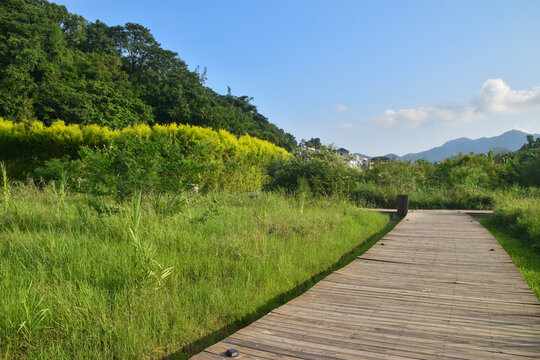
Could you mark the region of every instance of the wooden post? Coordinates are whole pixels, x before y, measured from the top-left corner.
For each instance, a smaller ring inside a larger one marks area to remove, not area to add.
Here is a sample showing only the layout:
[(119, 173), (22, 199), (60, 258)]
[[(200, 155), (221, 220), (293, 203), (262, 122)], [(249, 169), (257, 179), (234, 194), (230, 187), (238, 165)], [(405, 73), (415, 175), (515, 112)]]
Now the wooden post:
[(398, 215), (403, 216), (407, 215), (408, 211), (408, 195), (398, 195), (397, 200), (397, 213)]

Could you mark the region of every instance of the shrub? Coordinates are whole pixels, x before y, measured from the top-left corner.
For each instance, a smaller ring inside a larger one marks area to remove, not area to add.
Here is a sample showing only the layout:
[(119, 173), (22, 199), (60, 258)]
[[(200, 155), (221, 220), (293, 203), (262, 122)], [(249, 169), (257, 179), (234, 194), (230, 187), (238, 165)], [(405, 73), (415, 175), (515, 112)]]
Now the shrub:
[(84, 145), (91, 146), (102, 146), (109, 143), (119, 132), (95, 125), (81, 127), (77, 125), (65, 125), (63, 121), (58, 121), (47, 127), (37, 121), (30, 121), (15, 123), (0, 118), (0, 160), (6, 163), (10, 177), (20, 179), (24, 178), (33, 170), (42, 165), (48, 160), (56, 158), (77, 158), (79, 149)]
[[(62, 122), (56, 122), (48, 128), (39, 122), (15, 123), (0, 119), (0, 161), (5, 161), (8, 173), (13, 178), (23, 178), (33, 171), (34, 176), (53, 179), (63, 172), (68, 173), (73, 182), (79, 178), (86, 181), (84, 189), (99, 192), (114, 192), (126, 197), (136, 188), (147, 187), (158, 192), (185, 187), (188, 183), (199, 183), (205, 189), (239, 191), (259, 191), (268, 182), (267, 167), (270, 162), (288, 157), (287, 151), (268, 142), (246, 135), (238, 138), (224, 130), (216, 131), (195, 126), (174, 124), (149, 126), (141, 125), (114, 130), (94, 125), (85, 126), (71, 125), (67, 126)], [(76, 160), (62, 162), (53, 159), (69, 159)]]
[(85, 181), (81, 184), (86, 191), (96, 194), (111, 194), (123, 199), (133, 196), (137, 192), (143, 190), (159, 197), (168, 194), (174, 195), (186, 190), (191, 184), (198, 183), (204, 186), (205, 179), (211, 178), (218, 166), (211, 158), (210, 143), (200, 142), (186, 147), (176, 138), (166, 133), (155, 133), (147, 138), (133, 137), (123, 134), (115, 139), (109, 147), (101, 149), (81, 148), (78, 175)]
[(304, 190), (308, 186), (312, 195), (323, 196), (348, 195), (355, 183), (360, 177), (360, 169), (350, 167), (342, 157), (338, 155), (331, 149), (323, 148), (316, 150), (301, 148), (294, 151), (291, 157), (279, 159), (270, 164), (269, 171), (271, 178), (269, 188), (274, 189), (281, 188), (291, 192), (296, 191), (301, 185)]

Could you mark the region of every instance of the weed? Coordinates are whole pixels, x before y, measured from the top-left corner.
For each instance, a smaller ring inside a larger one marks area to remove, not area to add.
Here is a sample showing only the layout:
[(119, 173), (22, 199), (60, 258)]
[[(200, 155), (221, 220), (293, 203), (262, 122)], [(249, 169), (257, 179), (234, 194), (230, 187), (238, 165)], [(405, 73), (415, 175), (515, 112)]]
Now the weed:
[(2, 174), (2, 184), (3, 198), (4, 208), (7, 212), (8, 207), (9, 207), (11, 195), (11, 191), (9, 181), (7, 174), (7, 170), (5, 165), (4, 162), (0, 162), (0, 170)]
[[(51, 188), (13, 184), (8, 215), (0, 217), (0, 353), (11, 359), (71, 359), (154, 358), (181, 351), (191, 343), (232, 324), (245, 325), (244, 319), (258, 318), (285, 299), (282, 295), (333, 265), (346, 253), (386, 226), (387, 216), (344, 206), (343, 201), (307, 198), (301, 214), (298, 199), (282, 194), (265, 193), (254, 196), (239, 194), (200, 194), (190, 198), (182, 212), (161, 213), (152, 206), (153, 196), (139, 193), (122, 202), (66, 191), (60, 216), (56, 214), (62, 187), (57, 183), (55, 194)], [(26, 286), (33, 283), (30, 293)]]
[(31, 346), (33, 340), (37, 333), (43, 328), (45, 320), (51, 309), (42, 307), (43, 298), (37, 299), (37, 295), (32, 290), (32, 283), (27, 290), (26, 295), (22, 302), (23, 310), (24, 308), (23, 315), (21, 322), (17, 326), (17, 334), (21, 335), (23, 339), (24, 345)]
[(142, 190), (132, 197), (132, 210), (129, 219), (128, 232), (134, 248), (134, 266), (140, 268), (143, 274), (143, 279), (150, 279), (154, 285), (154, 289), (158, 290), (164, 287), (166, 278), (170, 276), (174, 268), (174, 267), (165, 268), (155, 260), (156, 252), (155, 246), (149, 241), (143, 239), (140, 235), (140, 228), (142, 205)]
[(496, 238), (510, 256), (516, 266), (522, 274), (537, 297), (540, 301), (540, 251), (536, 248), (530, 246), (530, 243), (524, 242), (523, 239), (510, 228), (500, 225), (500, 219), (496, 218), (480, 218), (479, 220)]

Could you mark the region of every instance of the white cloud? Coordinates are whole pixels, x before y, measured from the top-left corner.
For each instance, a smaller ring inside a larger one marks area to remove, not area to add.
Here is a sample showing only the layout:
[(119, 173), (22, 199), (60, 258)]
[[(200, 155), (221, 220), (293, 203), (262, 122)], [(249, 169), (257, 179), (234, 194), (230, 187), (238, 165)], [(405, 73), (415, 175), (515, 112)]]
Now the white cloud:
[(385, 111), (384, 114), (378, 117), (377, 120), (381, 125), (390, 127), (396, 125), (402, 125), (406, 127), (416, 127), (421, 125), (425, 123), (428, 117), (427, 110), (423, 108), (411, 109), (402, 109), (395, 111), (390, 109)]
[(376, 117), (375, 119), (380, 125), (388, 127), (393, 126), (399, 126), (413, 128), (425, 125), (436, 120), (441, 120), (446, 122), (461, 123), (471, 122), (484, 116), (483, 114), (476, 112), (473, 107), (455, 106), (434, 106), (425, 108), (423, 107), (416, 108), (395, 110), (386, 110), (383, 114)]
[(339, 104), (337, 105), (336, 106), (336, 110), (339, 112), (343, 112), (347, 111), (347, 107), (345, 105)]
[(516, 113), (525, 110), (536, 108), (540, 108), (540, 86), (536, 86), (531, 90), (513, 90), (501, 79), (488, 79), (483, 85), (479, 93), (470, 103), (470, 105), (438, 105), (434, 106), (395, 110), (388, 109), (382, 114), (373, 118), (378, 123), (383, 126), (397, 126), (413, 128), (429, 124), (433, 122), (462, 123), (468, 123), (483, 118), (489, 114), (499, 114)]
[(354, 128), (355, 128), (353, 123), (347, 122), (345, 122), (340, 124), (340, 128), (344, 130), (354, 130)]
[(479, 111), (483, 111), (489, 113), (513, 113), (540, 106), (540, 86), (536, 86), (531, 90), (513, 90), (501, 79), (488, 79), (483, 85), (478, 95), (473, 101), (473, 103)]

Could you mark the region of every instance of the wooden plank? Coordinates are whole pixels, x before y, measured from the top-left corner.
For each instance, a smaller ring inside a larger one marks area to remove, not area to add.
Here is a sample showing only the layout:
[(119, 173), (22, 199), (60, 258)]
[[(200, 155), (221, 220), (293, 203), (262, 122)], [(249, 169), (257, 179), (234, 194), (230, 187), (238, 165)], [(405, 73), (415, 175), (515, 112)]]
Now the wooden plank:
[(193, 359), (221, 359), (227, 348), (235, 348), (240, 351), (240, 359), (401, 359), (527, 359), (540, 358), (540, 304), (509, 257), (489, 232), (463, 211), (424, 211), (412, 210), (407, 217), (365, 254), (320, 282), (304, 294), (277, 309), (250, 325), (193, 357)]
[(209, 347), (205, 351), (211, 354), (216, 358), (219, 359), (224, 357), (224, 353), (229, 349), (235, 349), (241, 353), (243, 359), (260, 359), (283, 360), (295, 360), (299, 358), (290, 356), (277, 354), (273, 352), (261, 351), (261, 350), (245, 347), (240, 345), (227, 342), (227, 339), (226, 339), (218, 343)]

